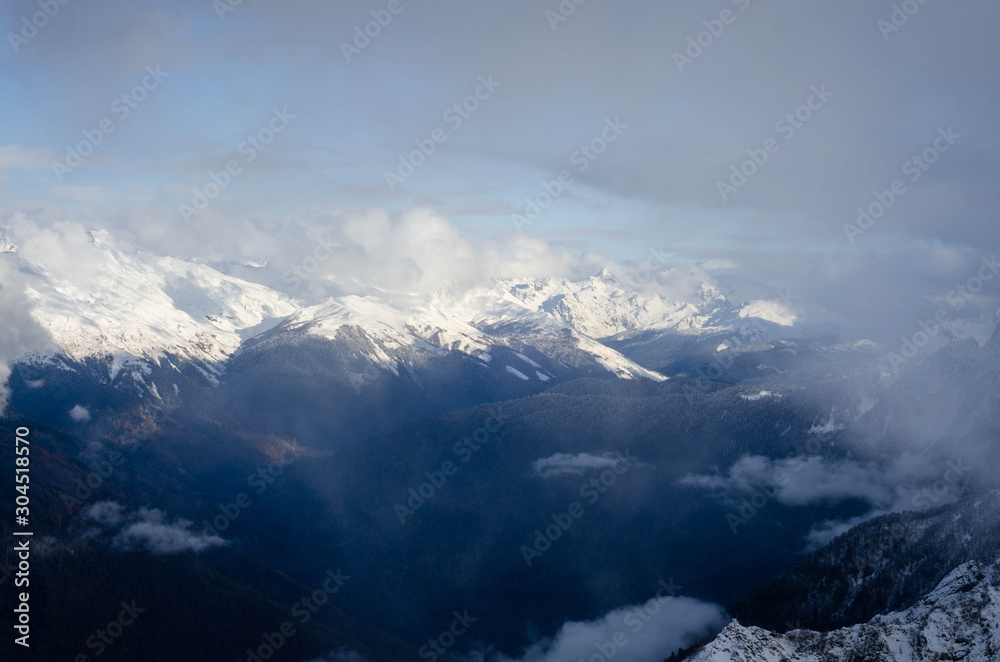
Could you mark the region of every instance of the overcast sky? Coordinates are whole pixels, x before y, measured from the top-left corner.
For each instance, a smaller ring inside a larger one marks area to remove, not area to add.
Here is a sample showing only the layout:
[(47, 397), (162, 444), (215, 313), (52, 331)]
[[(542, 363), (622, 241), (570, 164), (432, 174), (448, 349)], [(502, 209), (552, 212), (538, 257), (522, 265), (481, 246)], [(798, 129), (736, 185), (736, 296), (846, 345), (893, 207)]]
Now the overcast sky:
[[(159, 252), (210, 259), (268, 259), (269, 237), (289, 230), (290, 217), (334, 218), (351, 208), (402, 219), (413, 208), (465, 239), (502, 247), (539, 239), (552, 253), (597, 251), (620, 261), (650, 260), (649, 247), (662, 247), (669, 262), (727, 258), (728, 273), (794, 288), (804, 296), (861, 318), (876, 318), (892, 308), (904, 321), (929, 312), (997, 250), (997, 85), (999, 4), (982, 0), (905, 2), (909, 16), (885, 1), (728, 0), (613, 3), (603, 0), (527, 1), (354, 1), (177, 0), (162, 2), (72, 0), (26, 27), (40, 8), (36, 1), (9, 0), (0, 10), (6, 37), (0, 48), (0, 223), (29, 219), (40, 227), (67, 220), (102, 229)], [(859, 234), (844, 229), (899, 179), (889, 208)], [(195, 196), (233, 161), (238, 171), (206, 209), (198, 211)], [(555, 200), (518, 233), (513, 220), (548, 184)], [(730, 176), (750, 155), (768, 159), (743, 181)], [(67, 151), (101, 137), (76, 166)], [(395, 251), (435, 251), (427, 237), (410, 248), (397, 240)], [(996, 304), (988, 285), (978, 303), (977, 314)], [(420, 141), (434, 153), (410, 158)], [(401, 156), (421, 165), (399, 171)], [(913, 163), (927, 149), (935, 163)], [(577, 150), (594, 142), (590, 157)], [(390, 222), (371, 232), (392, 232)]]

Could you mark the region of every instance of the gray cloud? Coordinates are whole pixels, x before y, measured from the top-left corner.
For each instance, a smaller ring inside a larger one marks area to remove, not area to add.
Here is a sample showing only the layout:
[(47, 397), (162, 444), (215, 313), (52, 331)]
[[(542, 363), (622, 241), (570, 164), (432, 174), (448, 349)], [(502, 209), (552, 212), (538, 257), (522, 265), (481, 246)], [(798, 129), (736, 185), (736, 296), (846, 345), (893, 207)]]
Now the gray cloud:
[(764, 489), (778, 502), (790, 506), (805, 506), (820, 503), (832, 503), (849, 499), (862, 499), (880, 511), (913, 507), (912, 498), (920, 482), (937, 477), (941, 470), (934, 461), (911, 454), (905, 454), (892, 460), (888, 465), (848, 460), (838, 460), (815, 456), (775, 459), (757, 455), (744, 455), (723, 473), (689, 475), (679, 480), (680, 485), (713, 492), (727, 498), (732, 495), (745, 495)]
[(844, 520), (819, 521), (805, 537), (806, 552), (816, 549), (858, 523), (882, 514), (921, 509), (952, 502), (960, 497), (975, 472), (968, 459), (972, 451), (967, 442), (963, 453), (950, 458), (939, 455), (904, 452), (882, 462), (829, 459), (817, 456), (775, 459), (757, 455), (744, 455), (725, 471), (711, 474), (691, 474), (678, 481), (680, 485), (708, 492), (721, 501), (734, 505), (756, 493), (763, 493), (767, 498), (786, 506), (806, 506), (835, 503), (858, 498), (870, 506), (864, 514)]
[(832, 461), (818, 456), (803, 458), (775, 460), (757, 455), (747, 455), (739, 459), (725, 473), (710, 475), (689, 475), (679, 481), (681, 485), (721, 493), (749, 494), (766, 487), (778, 502), (788, 505), (806, 505), (819, 502), (831, 502), (851, 498), (861, 498), (873, 503), (882, 504), (893, 500), (893, 494), (886, 488), (884, 478), (878, 469), (853, 462)]
[[(19, 82), (45, 75), (67, 101), (54, 112), (65, 126), (86, 126), (146, 63), (162, 61), (175, 72), (173, 82), (206, 78), (205, 62), (214, 62), (218, 73), (245, 65), (259, 69), (255, 78), (229, 77), (215, 108), (201, 104), (187, 83), (149, 112), (170, 135), (180, 137), (198, 154), (221, 154), (234, 145), (208, 139), (226, 112), (249, 131), (250, 114), (236, 111), (236, 100), (262, 97), (261, 88), (299, 108), (326, 109), (347, 98), (350, 121), (332, 133), (315, 110), (293, 150), (268, 164), (289, 172), (364, 173), (364, 177), (331, 178), (341, 186), (377, 185), (387, 164), (438, 121), (442, 110), (466, 94), (469, 81), (493, 71), (508, 88), (436, 157), (441, 175), (462, 177), (470, 164), (482, 184), (488, 165), (517, 168), (529, 185), (564, 166), (568, 152), (590, 137), (587, 126), (619, 113), (633, 122), (624, 144), (580, 175), (585, 184), (619, 198), (644, 200), (670, 210), (680, 226), (685, 208), (723, 208), (714, 184), (735, 161), (773, 132), (775, 122), (802, 103), (811, 85), (826, 84), (836, 93), (828, 106), (792, 138), (729, 206), (758, 212), (751, 222), (785, 236), (839, 246), (842, 222), (942, 126), (950, 124), (969, 138), (913, 189), (884, 229), (886, 239), (903, 235), (972, 245), (988, 235), (998, 193), (988, 183), (995, 178), (995, 93), (967, 62), (997, 62), (998, 47), (993, 36), (1000, 9), (968, 1), (926, 6), (886, 43), (876, 26), (892, 7), (855, 0), (833, 6), (754, 3), (683, 74), (671, 60), (718, 10), (694, 2), (619, 4), (589, 2), (553, 32), (544, 13), (558, 4), (514, 0), (501, 6), (459, 3), (410, 4), (352, 64), (345, 62), (339, 45), (370, 19), (371, 4), (357, 0), (329, 5), (300, 1), (277, 6), (244, 4), (222, 22), (206, 3), (190, 0), (159, 9), (115, 1), (93, 7), (68, 5), (13, 63)], [(463, 187), (426, 177), (410, 194), (443, 209)], [(144, 167), (159, 168), (187, 161), (159, 143)], [(733, 213), (708, 226), (708, 233), (732, 233), (748, 221), (748, 215)], [(12, 25), (37, 7), (29, 0), (8, 3), (4, 13)], [(371, 86), (372, 76), (409, 77), (420, 84), (421, 94), (404, 85)], [(485, 186), (479, 201), (510, 199), (509, 194)], [(363, 146), (350, 136), (359, 127), (374, 140)], [(316, 85), (318, 61), (334, 85)], [(197, 28), (224, 33), (221, 39), (201, 38)], [(181, 115), (193, 118), (193, 127), (175, 121)], [(202, 176), (213, 160), (193, 168)]]

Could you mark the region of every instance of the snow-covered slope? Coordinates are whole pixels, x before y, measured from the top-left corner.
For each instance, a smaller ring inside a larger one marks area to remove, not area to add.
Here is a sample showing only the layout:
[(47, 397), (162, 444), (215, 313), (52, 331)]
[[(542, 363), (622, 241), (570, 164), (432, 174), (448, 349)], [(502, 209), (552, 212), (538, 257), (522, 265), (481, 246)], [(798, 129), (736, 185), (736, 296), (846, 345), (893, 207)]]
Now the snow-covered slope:
[(699, 652), (688, 659), (692, 662), (832, 662), (838, 660), (913, 662), (960, 660), (967, 662), (992, 662), (1000, 658), (1000, 563), (983, 566), (974, 562), (968, 562), (954, 569), (932, 591), (907, 610), (877, 616), (867, 623), (823, 633), (799, 629), (781, 635), (756, 627), (744, 627), (735, 620)]
[[(645, 378), (662, 381), (665, 377), (642, 367), (548, 314), (532, 312), (520, 307), (501, 317), (480, 315), (447, 303), (438, 297), (427, 299), (421, 297), (381, 296), (375, 294), (364, 297), (349, 295), (298, 311), (276, 330), (280, 333), (306, 330), (309, 334), (335, 340), (342, 327), (353, 327), (366, 336), (375, 349), (369, 358), (373, 363), (394, 371), (398, 351), (403, 349), (439, 355), (449, 352), (462, 353), (487, 364), (492, 360), (491, 349), (501, 347), (521, 352), (533, 349), (566, 366), (577, 367), (594, 364), (620, 378)], [(527, 379), (549, 380), (551, 373), (531, 369)], [(528, 363), (527, 368), (541, 369), (540, 365)]]
[(158, 363), (168, 354), (213, 368), (237, 350), (241, 342), (296, 311), (289, 297), (262, 286), (226, 276), (205, 265), (179, 259), (119, 251), (105, 232), (90, 232), (89, 271), (83, 279), (61, 271), (58, 264), (44, 260), (19, 262), (34, 319), (50, 334), (57, 347), (51, 348), (77, 361), (96, 356), (112, 356), (122, 362), (134, 357)]

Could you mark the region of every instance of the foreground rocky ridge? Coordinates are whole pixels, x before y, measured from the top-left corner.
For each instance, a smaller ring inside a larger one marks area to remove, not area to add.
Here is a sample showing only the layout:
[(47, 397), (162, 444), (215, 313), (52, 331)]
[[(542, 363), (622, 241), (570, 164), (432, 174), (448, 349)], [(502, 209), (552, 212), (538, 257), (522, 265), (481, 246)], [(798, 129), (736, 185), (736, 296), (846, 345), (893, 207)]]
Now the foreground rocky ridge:
[(968, 662), (989, 662), (997, 659), (1000, 654), (1000, 565), (997, 561), (986, 567), (972, 561), (955, 568), (928, 594), (908, 609), (877, 616), (867, 623), (823, 633), (800, 629), (782, 635), (757, 627), (747, 627), (734, 620), (711, 642), (688, 659), (692, 662), (804, 662), (865, 661), (906, 662), (956, 660)]
[(814, 553), (805, 561), (730, 608), (729, 612), (742, 622), (777, 631), (786, 631), (793, 626), (827, 630), (864, 623), (877, 615), (905, 609), (932, 590), (952, 569), (966, 561), (990, 564), (1000, 551), (1000, 490), (964, 497), (955, 503), (922, 511), (899, 513), (877, 517), (854, 527)]

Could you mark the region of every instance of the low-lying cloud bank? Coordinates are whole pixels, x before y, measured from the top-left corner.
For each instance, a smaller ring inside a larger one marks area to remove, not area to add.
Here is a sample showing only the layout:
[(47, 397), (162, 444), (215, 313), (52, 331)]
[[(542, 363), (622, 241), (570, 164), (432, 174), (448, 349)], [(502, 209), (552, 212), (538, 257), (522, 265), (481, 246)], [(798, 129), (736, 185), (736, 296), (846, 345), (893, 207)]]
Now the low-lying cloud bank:
[(807, 549), (812, 550), (823, 545), (856, 524), (881, 514), (922, 509), (951, 502), (960, 497), (966, 484), (973, 475), (973, 467), (960, 457), (950, 460), (910, 453), (906, 453), (888, 462), (878, 464), (811, 456), (775, 459), (757, 455), (745, 455), (724, 471), (712, 474), (691, 474), (679, 480), (680, 485), (709, 492), (713, 497), (736, 507), (748, 500), (756, 511), (762, 503), (773, 501), (784, 506), (806, 506), (832, 504), (854, 499), (866, 502), (872, 507), (866, 514), (845, 520), (830, 520), (817, 523), (807, 537)]

